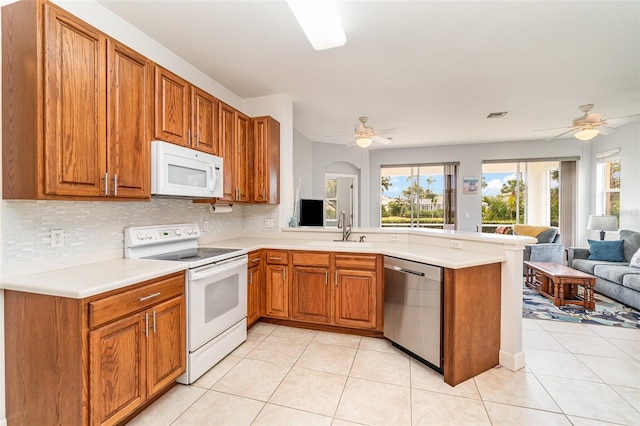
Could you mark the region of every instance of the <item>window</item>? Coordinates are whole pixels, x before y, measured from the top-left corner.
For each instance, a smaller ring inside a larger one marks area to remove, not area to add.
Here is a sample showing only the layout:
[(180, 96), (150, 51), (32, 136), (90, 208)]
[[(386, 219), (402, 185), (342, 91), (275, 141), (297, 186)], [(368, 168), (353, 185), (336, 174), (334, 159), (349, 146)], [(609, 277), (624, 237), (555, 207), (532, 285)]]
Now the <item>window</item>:
[(560, 197), (559, 186), (559, 161), (515, 161), (510, 162), (483, 162), (482, 185), (482, 227), (484, 232), (494, 232), (496, 228), (517, 224), (544, 225), (559, 226)]
[(337, 210), (337, 178), (325, 178), (325, 217), (327, 221), (337, 221), (336, 209)]
[(620, 154), (620, 150), (614, 150), (597, 156), (596, 165), (596, 214), (601, 215), (612, 215), (617, 217), (619, 222), (620, 208), (620, 185), (621, 179)]
[(454, 226), (456, 169), (457, 164), (440, 164), (436, 165), (415, 165), (381, 166), (381, 227), (416, 227), (443, 228), (448, 225)]

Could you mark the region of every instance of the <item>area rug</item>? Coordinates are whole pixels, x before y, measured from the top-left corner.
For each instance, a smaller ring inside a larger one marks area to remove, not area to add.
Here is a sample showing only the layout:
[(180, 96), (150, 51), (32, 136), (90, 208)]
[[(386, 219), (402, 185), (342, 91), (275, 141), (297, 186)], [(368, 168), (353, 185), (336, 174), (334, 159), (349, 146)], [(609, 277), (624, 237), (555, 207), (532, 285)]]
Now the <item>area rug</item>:
[(569, 304), (561, 307), (556, 307), (551, 300), (541, 295), (535, 291), (525, 286), (523, 289), (523, 318), (562, 321), (575, 323), (605, 325), (609, 326), (640, 329), (640, 312), (613, 300), (601, 294), (595, 293), (595, 310), (588, 310), (581, 306)]

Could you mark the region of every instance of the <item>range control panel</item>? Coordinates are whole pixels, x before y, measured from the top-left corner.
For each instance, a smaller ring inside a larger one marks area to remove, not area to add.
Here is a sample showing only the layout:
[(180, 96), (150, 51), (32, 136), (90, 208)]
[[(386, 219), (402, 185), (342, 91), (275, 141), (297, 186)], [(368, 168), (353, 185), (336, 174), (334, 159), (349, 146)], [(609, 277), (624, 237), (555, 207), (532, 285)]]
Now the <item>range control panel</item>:
[(178, 224), (176, 225), (146, 226), (144, 227), (128, 227), (124, 229), (125, 241), (125, 247), (137, 247), (169, 242), (192, 240), (199, 238), (201, 234), (197, 224)]

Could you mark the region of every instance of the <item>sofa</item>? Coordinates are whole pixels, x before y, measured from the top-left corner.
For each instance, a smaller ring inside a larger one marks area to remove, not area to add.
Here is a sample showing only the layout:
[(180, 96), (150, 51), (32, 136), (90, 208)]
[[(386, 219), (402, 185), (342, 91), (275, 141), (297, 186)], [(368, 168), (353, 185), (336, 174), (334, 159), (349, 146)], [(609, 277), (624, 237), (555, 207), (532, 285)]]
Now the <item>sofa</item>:
[[(537, 239), (537, 244), (531, 244), (525, 245), (523, 256), (523, 261), (564, 263), (564, 244), (562, 244), (560, 235), (557, 228), (549, 226), (538, 226), (513, 224), (513, 234), (533, 237)], [(523, 274), (525, 273), (523, 264)]]
[[(590, 274), (596, 277), (595, 291), (620, 302), (635, 309), (640, 311), (640, 267), (636, 262), (639, 257), (640, 243), (640, 231), (620, 230), (620, 236), (622, 252), (618, 261), (598, 260), (599, 255), (594, 256), (594, 246), (605, 246), (606, 242), (597, 242), (590, 240), (590, 248), (582, 248), (572, 247), (568, 249), (568, 265), (573, 268)], [(629, 266), (631, 261), (636, 266)]]

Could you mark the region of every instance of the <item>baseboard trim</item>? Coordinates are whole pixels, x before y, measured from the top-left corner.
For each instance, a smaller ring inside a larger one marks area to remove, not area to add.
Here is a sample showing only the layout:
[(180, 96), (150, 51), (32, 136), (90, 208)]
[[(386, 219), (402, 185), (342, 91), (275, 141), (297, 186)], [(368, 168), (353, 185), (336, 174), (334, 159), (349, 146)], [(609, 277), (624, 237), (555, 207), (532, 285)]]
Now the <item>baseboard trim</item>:
[(521, 369), (525, 367), (525, 359), (524, 352), (521, 351), (514, 354), (508, 353), (500, 349), (499, 356), (499, 361), (500, 365), (512, 371), (516, 371)]

